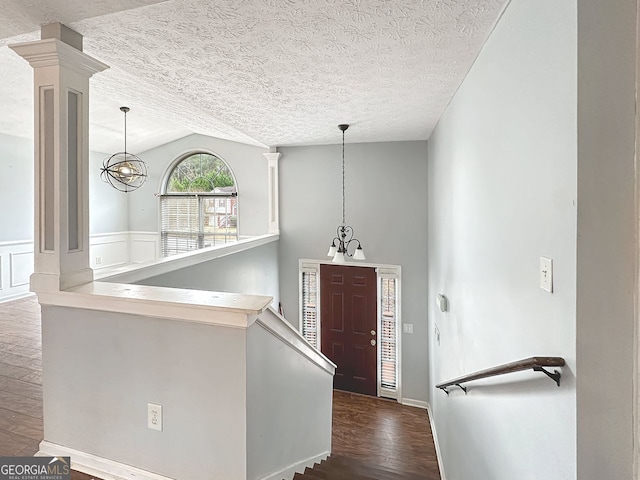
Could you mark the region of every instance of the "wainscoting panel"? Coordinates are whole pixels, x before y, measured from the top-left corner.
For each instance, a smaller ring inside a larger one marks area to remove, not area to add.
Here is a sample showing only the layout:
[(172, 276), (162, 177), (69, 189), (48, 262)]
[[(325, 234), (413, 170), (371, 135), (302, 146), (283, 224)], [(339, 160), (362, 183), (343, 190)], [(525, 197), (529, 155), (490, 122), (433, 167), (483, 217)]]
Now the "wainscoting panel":
[(98, 270), (106, 268), (125, 265), (129, 263), (129, 232), (115, 233), (96, 235), (92, 235), (90, 241), (90, 265), (94, 270)]
[(12, 288), (24, 286), (29, 284), (29, 276), (33, 273), (34, 257), (33, 251), (25, 251), (27, 252), (10, 253), (10, 287)]
[(11, 242), (0, 242), (0, 301), (18, 298), (29, 294), (29, 278), (33, 270), (33, 243), (30, 241), (13, 241)]
[[(111, 267), (116, 267), (126, 265), (130, 263), (139, 263), (156, 259), (160, 257), (160, 236), (158, 232), (124, 232), (90, 235), (90, 266), (97, 271)], [(24, 240), (21, 241), (0, 242), (0, 302), (8, 301), (29, 295), (29, 279), (34, 267), (33, 240)]]
[(160, 234), (156, 232), (144, 232), (135, 231), (129, 232), (130, 248), (130, 263), (141, 263), (154, 260), (160, 257)]

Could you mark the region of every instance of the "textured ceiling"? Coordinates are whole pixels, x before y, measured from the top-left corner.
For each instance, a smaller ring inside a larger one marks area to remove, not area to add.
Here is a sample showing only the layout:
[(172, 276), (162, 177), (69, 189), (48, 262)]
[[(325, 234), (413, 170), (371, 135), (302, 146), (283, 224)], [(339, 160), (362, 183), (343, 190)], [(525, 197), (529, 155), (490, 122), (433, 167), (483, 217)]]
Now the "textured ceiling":
[(111, 151), (120, 147), (122, 132), (121, 104), (131, 106), (129, 145), (139, 151), (194, 132), (261, 146), (333, 143), (340, 141), (339, 123), (352, 123), (346, 141), (354, 142), (426, 139), (473, 62), (508, 0), (222, 0), (116, 1), (52, 0), (34, 1), (0, 0), (9, 7), (0, 11), (0, 77), (0, 103), (11, 113), (0, 120), (0, 132), (24, 136), (32, 134), (31, 94), (30, 67), (3, 45), (37, 37), (38, 24), (57, 19), (84, 35), (85, 51), (112, 67), (92, 79), (91, 142), (93, 150)]

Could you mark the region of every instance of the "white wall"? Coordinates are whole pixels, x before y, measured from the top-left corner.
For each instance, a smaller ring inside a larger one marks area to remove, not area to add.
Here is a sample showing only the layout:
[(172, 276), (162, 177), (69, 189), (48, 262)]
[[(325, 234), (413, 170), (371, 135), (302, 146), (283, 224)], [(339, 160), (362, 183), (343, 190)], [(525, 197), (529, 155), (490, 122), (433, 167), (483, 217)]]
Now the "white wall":
[(636, 0), (605, 2), (595, 0), (580, 0), (578, 4), (578, 147), (577, 344), (578, 478), (589, 480), (634, 478), (632, 469), (634, 424), (632, 378), (635, 359), (633, 351), (634, 329), (634, 281), (638, 244), (634, 237), (637, 219), (634, 186), (636, 175), (634, 156), (635, 151)]
[(159, 231), (159, 198), (154, 195), (161, 191), (161, 182), (167, 169), (176, 158), (190, 151), (201, 150), (210, 152), (218, 156), (228, 164), (236, 178), (238, 190), (238, 225), (240, 235), (259, 235), (268, 233), (268, 205), (267, 160), (264, 156), (265, 149), (234, 142), (201, 135), (191, 135), (144, 152), (140, 152), (136, 154), (148, 164), (149, 176), (146, 184), (136, 191), (129, 193), (129, 229), (137, 231)]
[[(368, 263), (402, 265), (402, 322), (414, 324), (414, 334), (403, 334), (402, 343), (403, 397), (426, 402), (428, 393), (426, 291), (427, 287), (427, 223), (426, 218), (427, 196), (427, 144), (419, 142), (347, 144), (345, 149), (346, 167), (346, 220), (355, 230), (355, 235), (362, 243)], [(295, 325), (298, 320), (298, 260), (302, 258), (327, 260), (326, 253), (342, 217), (341, 196), (341, 145), (281, 148), (280, 166), (280, 295), (287, 319)]]
[[(53, 443), (174, 478), (198, 480), (220, 479), (245, 480), (246, 466), (246, 331), (239, 329), (131, 315), (57, 307), (42, 306), (45, 440)], [(147, 406), (148, 402), (163, 405), (163, 432), (147, 429)]]
[(136, 282), (137, 284), (167, 287), (264, 295), (273, 297), (273, 305), (277, 310), (279, 299), (278, 264), (278, 242), (273, 242), (262, 246), (231, 254), (195, 265), (152, 277)]
[[(441, 334), (440, 345), (430, 336), (431, 402), (447, 480), (576, 479), (576, 287), (577, 63), (576, 0), (513, 0), (429, 140), (429, 314), (431, 332), (437, 326)], [(561, 356), (567, 360), (560, 388), (541, 373), (525, 372), (469, 384), (468, 396), (456, 388), (448, 397), (433, 385), (482, 369), (532, 356)], [(554, 294), (545, 293), (538, 284), (540, 255), (554, 259)], [(450, 299), (450, 311), (444, 314), (436, 308), (435, 294), (443, 293)], [(622, 478), (607, 475), (596, 478)]]

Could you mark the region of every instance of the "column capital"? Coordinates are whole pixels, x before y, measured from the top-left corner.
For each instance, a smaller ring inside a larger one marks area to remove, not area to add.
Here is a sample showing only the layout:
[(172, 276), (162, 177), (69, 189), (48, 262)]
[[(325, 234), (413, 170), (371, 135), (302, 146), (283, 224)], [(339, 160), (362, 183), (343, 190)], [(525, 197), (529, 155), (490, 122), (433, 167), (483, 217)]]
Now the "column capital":
[(56, 38), (48, 38), (41, 40), (10, 45), (8, 46), (27, 61), (35, 69), (44, 67), (57, 66), (65, 68), (87, 77), (105, 70), (110, 67), (83, 52), (63, 42)]
[(262, 154), (270, 161), (277, 162), (280, 158), (282, 154), (283, 153), (277, 152), (266, 152)]

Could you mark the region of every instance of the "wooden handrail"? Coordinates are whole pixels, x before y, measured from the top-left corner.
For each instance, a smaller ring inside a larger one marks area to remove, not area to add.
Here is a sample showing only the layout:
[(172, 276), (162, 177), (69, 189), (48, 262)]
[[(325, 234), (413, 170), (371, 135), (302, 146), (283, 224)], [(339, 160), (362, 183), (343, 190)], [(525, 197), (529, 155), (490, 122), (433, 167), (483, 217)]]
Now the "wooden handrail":
[(558, 386), (560, 386), (561, 373), (557, 370), (550, 372), (543, 367), (561, 367), (565, 365), (565, 360), (560, 357), (532, 357), (509, 363), (487, 369), (470, 374), (436, 385), (436, 388), (442, 389), (448, 395), (447, 387), (456, 386), (467, 392), (467, 390), (462, 384), (479, 379), (527, 370), (531, 369), (545, 374), (555, 381)]

